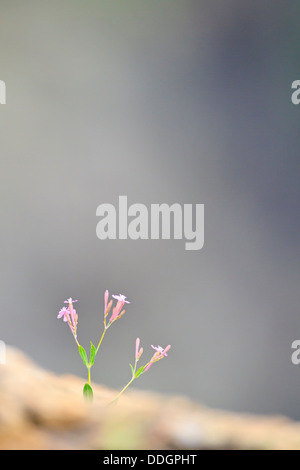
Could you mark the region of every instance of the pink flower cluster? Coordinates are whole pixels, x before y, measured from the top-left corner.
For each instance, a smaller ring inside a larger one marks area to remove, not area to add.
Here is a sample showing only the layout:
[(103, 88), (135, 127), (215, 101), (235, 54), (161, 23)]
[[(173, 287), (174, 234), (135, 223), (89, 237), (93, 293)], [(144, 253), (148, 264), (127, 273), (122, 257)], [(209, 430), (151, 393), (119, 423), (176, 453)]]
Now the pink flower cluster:
[(74, 335), (75, 339), (77, 338), (77, 333), (78, 315), (76, 311), (73, 306), (73, 303), (78, 301), (79, 300), (74, 300), (70, 298), (63, 302), (68, 304), (68, 308), (64, 307), (59, 311), (57, 318), (61, 318), (63, 317), (64, 322), (68, 322), (68, 323), (73, 335)]
[[(109, 299), (109, 292), (110, 291), (106, 290), (104, 296), (104, 314), (105, 324), (106, 330), (111, 324), (111, 323), (120, 318), (125, 313), (125, 309), (123, 309), (125, 303), (129, 304), (130, 303), (123, 294), (116, 295), (112, 295), (113, 298), (117, 300), (117, 302), (113, 310), (107, 326), (106, 325), (106, 318), (110, 311), (113, 304), (113, 300), (108, 301)], [(63, 321), (68, 323), (73, 335), (77, 340), (77, 333), (78, 315), (75, 308), (73, 307), (73, 303), (78, 302), (78, 300), (74, 300), (70, 298), (63, 302), (68, 304), (68, 307), (63, 307), (59, 312), (57, 317), (58, 319), (63, 318)]]
[[(120, 294), (118, 295), (112, 295), (113, 298), (117, 300), (117, 303), (113, 310), (112, 314), (109, 320), (110, 324), (111, 323), (122, 316), (125, 312), (123, 308), (126, 302), (128, 305), (130, 302), (126, 300), (126, 296), (122, 295), (124, 294)], [(106, 318), (110, 311), (113, 303), (113, 299), (109, 302), (108, 303), (109, 296), (109, 292), (110, 291), (106, 290), (104, 296), (104, 317)]]
[[(161, 359), (166, 356), (167, 356), (167, 352), (171, 347), (171, 345), (168, 345), (165, 349), (160, 346), (154, 347), (156, 346), (151, 345), (152, 348), (156, 351), (150, 360), (143, 368), (143, 372), (147, 372), (152, 365), (153, 364)], [(136, 340), (135, 361), (135, 365), (138, 362), (143, 352), (143, 348), (141, 347), (140, 349), (140, 340), (138, 337)]]
[(151, 345), (152, 348), (156, 351), (149, 362), (146, 366), (144, 370), (144, 372), (148, 371), (149, 369), (152, 365), (153, 364), (161, 359), (166, 356), (167, 356), (167, 352), (171, 347), (171, 345), (166, 346), (166, 348), (162, 348), (161, 346), (154, 347), (156, 346)]

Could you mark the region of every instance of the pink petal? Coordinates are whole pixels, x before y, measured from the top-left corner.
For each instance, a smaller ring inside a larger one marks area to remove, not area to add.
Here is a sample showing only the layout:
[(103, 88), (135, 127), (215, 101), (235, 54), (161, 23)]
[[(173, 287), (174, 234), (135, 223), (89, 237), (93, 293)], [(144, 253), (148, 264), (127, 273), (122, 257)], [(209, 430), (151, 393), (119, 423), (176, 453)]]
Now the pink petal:
[(136, 348), (135, 357), (137, 358), (139, 352), (140, 340), (138, 337), (136, 340)]

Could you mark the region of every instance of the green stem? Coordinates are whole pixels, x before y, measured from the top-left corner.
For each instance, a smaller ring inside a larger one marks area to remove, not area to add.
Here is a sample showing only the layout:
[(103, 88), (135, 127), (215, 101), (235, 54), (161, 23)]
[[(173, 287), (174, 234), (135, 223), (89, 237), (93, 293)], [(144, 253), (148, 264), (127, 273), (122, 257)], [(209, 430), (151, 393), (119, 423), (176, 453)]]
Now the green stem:
[(111, 404), (118, 400), (118, 399), (122, 394), (130, 385), (133, 382), (134, 378), (133, 376), (131, 379), (119, 393), (109, 404)]
[(134, 375), (135, 376), (137, 364), (137, 361), (135, 361), (135, 363), (133, 371), (131, 380), (125, 386), (119, 393), (109, 404), (111, 404), (116, 401), (118, 400), (118, 399), (122, 394), (130, 385), (134, 380), (135, 379)]
[(107, 329), (108, 328), (105, 328), (102, 335), (98, 345), (96, 349), (95, 354), (96, 355), (101, 344)]
[(88, 384), (91, 385), (91, 380), (90, 367), (88, 367)]

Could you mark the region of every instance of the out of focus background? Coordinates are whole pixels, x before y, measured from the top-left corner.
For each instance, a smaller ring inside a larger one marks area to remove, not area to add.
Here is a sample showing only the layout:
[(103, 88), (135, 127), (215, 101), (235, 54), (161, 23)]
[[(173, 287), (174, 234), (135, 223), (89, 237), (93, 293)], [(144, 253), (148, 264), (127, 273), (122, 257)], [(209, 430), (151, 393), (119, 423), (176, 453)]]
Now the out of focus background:
[[(25, 1), (2, 0), (0, 18), (0, 79), (6, 82), (8, 103), (0, 108), (1, 171), (0, 175), (1, 259), (0, 339), (25, 351), (42, 366), (59, 373), (87, 375), (67, 325), (55, 318), (66, 297), (78, 298), (79, 340), (88, 350), (90, 339), (96, 344), (102, 332), (104, 290), (125, 294), (131, 302), (124, 317), (108, 331), (93, 370), (93, 381), (120, 389), (130, 378), (129, 362), (133, 361), (136, 336), (141, 338), (146, 361), (152, 353), (151, 345), (173, 345), (169, 355), (135, 383), (137, 388), (165, 393), (183, 394), (214, 408), (257, 413), (281, 413), (300, 420), (300, 368), (291, 363), (291, 342), (300, 338), (299, 161), (299, 130), (300, 108), (291, 103), (291, 83), (300, 77), (299, 57), (300, 45), (300, 6), (298, 1), (220, 0), (150, 0)], [(99, 240), (96, 236), (96, 209), (103, 201), (117, 205), (119, 195), (128, 195), (128, 203), (205, 204), (205, 245), (201, 251), (185, 251), (183, 240)]]

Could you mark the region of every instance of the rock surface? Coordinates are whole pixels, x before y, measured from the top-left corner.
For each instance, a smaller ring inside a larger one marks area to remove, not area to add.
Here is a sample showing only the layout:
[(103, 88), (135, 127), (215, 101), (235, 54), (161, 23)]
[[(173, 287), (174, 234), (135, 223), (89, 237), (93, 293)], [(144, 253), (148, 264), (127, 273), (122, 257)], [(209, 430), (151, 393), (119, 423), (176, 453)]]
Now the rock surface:
[(63, 375), (59, 376), (40, 368), (21, 352), (9, 346), (7, 350), (7, 363), (0, 366), (0, 449), (103, 449), (107, 450), (124, 449), (136, 450), (141, 449), (151, 450), (174, 449), (300, 449), (300, 424), (284, 417), (269, 417), (246, 415), (212, 410), (183, 397), (173, 396), (166, 396), (129, 389), (119, 400), (117, 404), (106, 406), (116, 396), (117, 392), (100, 385), (94, 385), (94, 400), (92, 404), (84, 402), (82, 395), (83, 379), (78, 377)]

